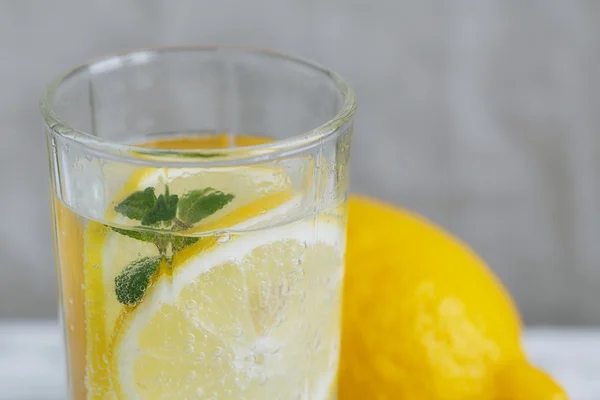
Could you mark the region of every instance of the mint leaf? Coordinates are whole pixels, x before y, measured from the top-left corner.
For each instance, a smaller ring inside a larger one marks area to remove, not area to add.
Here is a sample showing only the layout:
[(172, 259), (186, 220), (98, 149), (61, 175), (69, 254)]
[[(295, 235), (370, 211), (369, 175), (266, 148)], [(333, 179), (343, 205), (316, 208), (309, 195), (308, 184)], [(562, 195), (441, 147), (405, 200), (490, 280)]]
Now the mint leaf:
[(133, 193), (114, 208), (118, 212), (131, 219), (141, 220), (154, 208), (157, 199), (154, 193), (154, 187), (149, 187), (142, 191), (137, 191)]
[(157, 234), (149, 231), (143, 231), (129, 230), (113, 227), (109, 227), (114, 231), (120, 234), (130, 237), (134, 239), (152, 243), (155, 243), (157, 240)]
[(207, 158), (220, 157), (225, 155), (221, 153), (200, 153), (186, 154), (179, 152), (181, 153), (177, 153), (184, 156), (182, 157), (195, 158)]
[(159, 195), (151, 210), (143, 217), (141, 221), (142, 225), (153, 225), (158, 222), (163, 221), (169, 222), (175, 218), (177, 212), (178, 196), (176, 195), (169, 195), (168, 186), (165, 194)]
[[(211, 188), (189, 192), (180, 200), (177, 195), (170, 195), (168, 185), (164, 193), (156, 197), (154, 188), (150, 187), (132, 194), (115, 207), (116, 211), (132, 219), (140, 220), (142, 226), (151, 226), (163, 222), (173, 223), (173, 230), (185, 230), (190, 228), (192, 224), (201, 220), (222, 208), (235, 197), (231, 194), (226, 194)], [(115, 278), (115, 291), (117, 299), (120, 303), (127, 305), (134, 305), (142, 299), (153, 277), (158, 271), (163, 258), (171, 263), (172, 255), (183, 249), (196, 243), (201, 238), (195, 237), (188, 237), (141, 230), (110, 227), (114, 232), (138, 240), (154, 244), (162, 255), (158, 257), (144, 257), (130, 263)], [(182, 218), (177, 218), (178, 211)], [(171, 255), (166, 256), (171, 248)]]
[(142, 299), (153, 275), (157, 272), (162, 258), (160, 257), (144, 257), (133, 262), (124, 268), (122, 272), (115, 277), (115, 291), (117, 299), (120, 303), (128, 305), (133, 305)]
[(148, 154), (157, 156), (166, 155), (171, 155), (180, 157), (191, 158), (208, 158), (221, 157), (226, 154), (220, 153), (190, 153), (172, 150), (171, 151), (167, 150), (162, 150), (160, 151), (144, 151), (143, 155), (144, 154)]
[(179, 251), (187, 247), (196, 243), (200, 238), (198, 237), (173, 236), (172, 236), (171, 241), (172, 246), (173, 250), (174, 253)]
[(221, 191), (216, 190), (212, 188), (205, 188), (207, 189), (195, 190), (183, 195), (179, 203), (179, 218), (184, 222), (188, 224), (194, 224), (220, 210), (234, 198), (234, 194), (226, 194)]
[[(115, 207), (115, 210), (131, 219), (140, 220), (142, 225), (153, 225), (159, 222), (164, 221), (168, 222), (175, 218), (177, 211), (178, 195), (169, 195), (169, 190), (167, 186), (165, 194), (160, 194), (157, 199), (154, 187), (149, 187), (142, 191), (138, 191), (128, 196), (125, 200)], [(134, 235), (126, 234), (129, 236), (134, 237)]]

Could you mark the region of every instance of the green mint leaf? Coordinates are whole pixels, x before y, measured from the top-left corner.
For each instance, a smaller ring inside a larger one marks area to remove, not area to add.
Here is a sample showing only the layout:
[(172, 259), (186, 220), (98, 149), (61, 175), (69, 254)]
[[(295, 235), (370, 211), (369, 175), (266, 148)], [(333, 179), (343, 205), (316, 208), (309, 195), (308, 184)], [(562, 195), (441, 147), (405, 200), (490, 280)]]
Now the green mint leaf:
[(226, 154), (220, 153), (190, 153), (179, 151), (160, 150), (162, 151), (146, 151), (142, 154), (148, 154), (157, 156), (166, 155), (170, 155), (179, 157), (190, 158), (208, 158), (221, 157)]
[(149, 187), (142, 191), (137, 191), (133, 193), (114, 208), (118, 212), (131, 219), (141, 220), (154, 208), (157, 199), (154, 193), (154, 187)]
[[(208, 158), (221, 157), (225, 155), (221, 153), (194, 153), (192, 154), (184, 154), (184, 157), (195, 158)], [(178, 153), (181, 154), (183, 153)]]
[(234, 194), (226, 194), (212, 188), (205, 188), (207, 189), (194, 190), (182, 196), (182, 197), (179, 203), (179, 218), (185, 223), (190, 224), (194, 224), (220, 210), (234, 198)]
[(198, 237), (173, 236), (172, 236), (171, 241), (172, 246), (173, 248), (173, 252), (177, 252), (187, 247), (196, 243), (200, 238)]
[(133, 262), (124, 268), (122, 272), (115, 277), (115, 291), (117, 299), (120, 303), (127, 305), (133, 305), (142, 299), (150, 283), (151, 279), (158, 270), (162, 257), (144, 257)]
[(160, 194), (151, 210), (143, 217), (141, 221), (142, 225), (153, 225), (161, 221), (169, 222), (175, 218), (177, 212), (178, 196), (176, 195), (170, 195), (167, 187), (166, 194)]
[(130, 237), (134, 239), (152, 243), (155, 243), (157, 240), (157, 234), (152, 232), (146, 231), (141, 231), (129, 230), (113, 227), (109, 227), (114, 231), (120, 234)]

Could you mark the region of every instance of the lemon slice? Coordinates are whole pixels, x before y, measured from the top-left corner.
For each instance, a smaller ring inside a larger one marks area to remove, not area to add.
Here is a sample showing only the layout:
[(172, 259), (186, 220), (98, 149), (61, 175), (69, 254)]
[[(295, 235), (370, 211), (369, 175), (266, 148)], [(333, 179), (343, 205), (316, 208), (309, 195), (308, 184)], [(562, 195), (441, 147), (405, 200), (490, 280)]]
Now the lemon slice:
[(225, 243), (219, 243), (198, 249), (173, 260), (172, 274), (164, 274), (151, 286), (138, 306), (121, 314), (111, 341), (111, 379), (119, 399), (328, 399), (332, 392), (337, 370), (338, 357), (340, 289), (343, 270), (344, 231), (340, 222), (333, 218), (320, 217), (278, 227), (233, 236)]
[[(106, 210), (105, 218), (118, 225), (127, 226), (139, 226), (139, 221), (132, 220), (116, 212), (114, 207), (133, 192), (143, 190), (148, 187), (154, 187), (157, 193), (163, 193), (167, 185), (170, 193), (181, 195), (191, 190), (197, 189), (214, 188), (226, 193), (232, 193), (236, 195), (227, 206), (204, 219), (193, 230), (206, 232), (215, 229), (227, 228), (254, 217), (286, 202), (291, 199), (293, 191), (290, 178), (282, 168), (272, 167), (246, 166), (237, 167), (203, 168), (180, 168), (158, 169), (146, 168), (140, 169), (133, 173), (126, 184), (115, 195), (113, 205)], [(114, 176), (120, 174), (119, 166), (115, 166)], [(232, 210), (236, 210), (235, 217), (229, 215)], [(229, 214), (227, 221), (222, 219)]]
[[(132, 193), (150, 186), (160, 189), (167, 181), (171, 193), (181, 194), (190, 190), (211, 187), (229, 193), (235, 193), (235, 198), (225, 207), (190, 229), (190, 233), (224, 229), (254, 229), (278, 221), (282, 221), (303, 201), (292, 189), (289, 177), (276, 168), (253, 167), (197, 169), (140, 169), (131, 175), (115, 197), (115, 205)], [(84, 237), (85, 247), (84, 269), (85, 287), (87, 397), (91, 399), (104, 399), (114, 397), (110, 375), (109, 344), (118, 319), (125, 307), (117, 300), (114, 289), (114, 278), (130, 263), (142, 257), (160, 255), (154, 244), (137, 240), (115, 232), (105, 225), (91, 221), (87, 226)], [(136, 226), (140, 223), (115, 212), (113, 207), (108, 207), (104, 218), (117, 226)]]

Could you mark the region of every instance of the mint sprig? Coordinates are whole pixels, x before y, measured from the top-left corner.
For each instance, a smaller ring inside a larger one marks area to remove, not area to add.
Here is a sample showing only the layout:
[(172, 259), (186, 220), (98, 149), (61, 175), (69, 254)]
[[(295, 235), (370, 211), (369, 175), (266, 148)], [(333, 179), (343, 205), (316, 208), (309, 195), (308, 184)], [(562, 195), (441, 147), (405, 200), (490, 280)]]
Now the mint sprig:
[(169, 190), (167, 186), (164, 194), (157, 196), (155, 194), (155, 188), (149, 187), (142, 191), (136, 191), (125, 199), (114, 208), (116, 211), (131, 219), (141, 221), (141, 224), (145, 226), (155, 225), (159, 222), (167, 222), (172, 221), (175, 217), (177, 212), (178, 196), (169, 194)]
[(127, 305), (133, 305), (142, 299), (149, 284), (152, 278), (158, 270), (163, 257), (144, 257), (133, 262), (124, 268), (119, 275), (115, 277), (115, 289), (117, 300), (121, 303)]
[(158, 239), (157, 236), (158, 234), (153, 232), (147, 231), (141, 231), (122, 229), (123, 228), (109, 227), (114, 231), (121, 234), (132, 238), (138, 240), (152, 243), (156, 243)]
[[(167, 186), (163, 195), (155, 196), (155, 188), (149, 187), (141, 191), (136, 191), (121, 202), (113, 209), (128, 218), (140, 221), (140, 227), (154, 227), (163, 225), (169, 227), (172, 232), (183, 231), (226, 206), (236, 196), (211, 188), (193, 190), (183, 195), (181, 199), (176, 195), (171, 195)], [(163, 233), (144, 230), (126, 229), (111, 227), (113, 231), (136, 240), (152, 243), (159, 249), (160, 257), (144, 257), (136, 260), (126, 266), (115, 278), (115, 291), (117, 299), (120, 303), (127, 305), (134, 305), (142, 299), (150, 283), (159, 270), (160, 263), (164, 260), (170, 265), (173, 255), (179, 251), (197, 242), (200, 238), (174, 235), (168, 232)], [(167, 255), (168, 250), (172, 252)]]
[(149, 187), (142, 191), (137, 191), (133, 193), (115, 207), (115, 211), (116, 211), (131, 219), (138, 220), (142, 220), (153, 208), (157, 200), (153, 187)]
[(167, 222), (172, 221), (175, 217), (177, 212), (178, 196), (176, 195), (169, 195), (169, 191), (167, 186), (165, 194), (161, 194), (156, 200), (152, 207), (144, 216), (141, 220), (141, 224), (146, 226), (155, 224), (158, 222)]
[(234, 194), (225, 194), (222, 192), (209, 187), (205, 189), (191, 191), (183, 196), (180, 203), (179, 214), (181, 220), (185, 223), (190, 224), (194, 224), (211, 215), (225, 206), (234, 198)]

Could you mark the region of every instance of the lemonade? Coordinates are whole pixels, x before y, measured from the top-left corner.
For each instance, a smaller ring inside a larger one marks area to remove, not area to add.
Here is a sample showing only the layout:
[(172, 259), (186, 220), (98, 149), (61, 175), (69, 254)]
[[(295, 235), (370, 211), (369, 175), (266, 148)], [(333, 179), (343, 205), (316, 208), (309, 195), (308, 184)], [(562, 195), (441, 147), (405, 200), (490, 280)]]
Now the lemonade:
[[(127, 176), (101, 218), (90, 218), (90, 203), (80, 202), (80, 210), (54, 199), (57, 249), (73, 396), (78, 399), (329, 399), (334, 397), (339, 351), (341, 290), (345, 236), (345, 211), (343, 197), (336, 202), (322, 202), (320, 207), (314, 207), (313, 193), (296, 189), (292, 169), (270, 164), (215, 168), (137, 168)], [(241, 146), (269, 140), (258, 137), (221, 135), (168, 138), (148, 142), (145, 146), (172, 149)], [(320, 174), (321, 169), (300, 159), (305, 176)], [(124, 175), (116, 167), (113, 176)]]
[(138, 50), (100, 58), (72, 69), (49, 85), (40, 104), (48, 146), (55, 249), (61, 316), (66, 338), (70, 400), (169, 400), (328, 400), (335, 398), (340, 344), (340, 306), (344, 264), (350, 147), (356, 106), (353, 91), (338, 74), (315, 63), (267, 50), (217, 46), (189, 46)]

